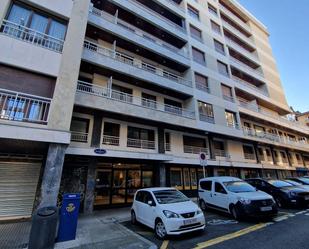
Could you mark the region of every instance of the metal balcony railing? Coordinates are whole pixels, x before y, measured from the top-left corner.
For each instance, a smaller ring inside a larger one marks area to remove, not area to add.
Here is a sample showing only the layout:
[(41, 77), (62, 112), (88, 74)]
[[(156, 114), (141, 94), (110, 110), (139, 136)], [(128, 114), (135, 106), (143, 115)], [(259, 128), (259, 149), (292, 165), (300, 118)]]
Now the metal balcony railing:
[(233, 103), (235, 102), (235, 100), (233, 96), (223, 95), (223, 99)]
[(63, 48), (64, 41), (40, 32), (21, 25), (7, 20), (3, 20), (2, 24), (0, 29), (2, 34), (9, 36), (22, 41), (30, 43), (34, 45), (42, 47), (56, 52), (61, 53)]
[(42, 97), (23, 93), (4, 89), (0, 89), (0, 119), (11, 120), (16, 121), (36, 123), (43, 124), (47, 124), (49, 111), (50, 107), (51, 99), (49, 98)]
[(208, 114), (199, 113), (199, 117), (200, 121), (206, 122), (214, 124), (215, 122), (214, 117), (212, 116), (206, 115)]
[(103, 56), (106, 56), (121, 62), (152, 73), (162, 77), (176, 82), (180, 84), (192, 87), (192, 82), (178, 75), (172, 73), (161, 68), (155, 67), (152, 65), (146, 63), (136, 58), (127, 55), (112, 49), (107, 48), (95, 43), (86, 40), (84, 43), (84, 48), (92, 52), (99, 54)]
[(232, 62), (242, 67), (243, 67), (250, 72), (249, 74), (249, 76), (251, 72), (252, 73), (258, 76), (259, 79), (261, 77), (264, 82), (264, 77), (263, 73), (257, 70), (238, 60), (233, 57), (230, 56), (229, 58), (231, 62)]
[(76, 142), (87, 143), (88, 141), (88, 133), (81, 132), (71, 131), (71, 141)]
[(102, 145), (103, 144), (108, 145), (119, 146), (120, 137), (115, 136), (103, 135)]
[(235, 122), (231, 122), (227, 121), (226, 125), (227, 123), (227, 127), (233, 128), (236, 129), (240, 129), (240, 128), (239, 124)]
[(225, 39), (226, 43), (229, 47), (236, 48), (236, 50), (240, 51), (245, 56), (251, 59), (252, 60), (260, 63), (258, 58), (257, 55), (251, 52), (240, 45), (236, 42), (226, 36), (225, 35)]
[(153, 109), (159, 111), (165, 112), (174, 115), (181, 116), (186, 118), (195, 119), (195, 115), (194, 111), (192, 111), (174, 106), (165, 104), (162, 104), (152, 100), (141, 98), (122, 92), (89, 83), (88, 82), (78, 81), (77, 87), (77, 91), (98, 96), (101, 97), (115, 100), (143, 107), (149, 109)]
[(171, 144), (169, 143), (165, 143), (165, 150), (167, 151), (171, 151)]
[(268, 92), (264, 89), (262, 89), (252, 84), (250, 84), (250, 83), (235, 76), (232, 76), (232, 79), (244, 86), (250, 88), (255, 91), (257, 91), (267, 97), (269, 97), (269, 96)]
[(209, 152), (208, 148), (204, 147), (193, 146), (185, 145), (184, 146), (184, 153), (196, 154), (205, 153), (206, 153), (208, 156)]
[(197, 82), (195, 82), (196, 89), (209, 93), (210, 93), (210, 88), (203, 83)]
[(182, 49), (180, 49), (176, 47), (171, 44), (164, 41), (155, 36), (154, 36), (147, 32), (141, 29), (140, 29), (133, 25), (118, 18), (117, 17), (116, 15), (112, 15), (107, 12), (104, 11), (96, 8), (92, 6), (89, 10), (92, 14), (104, 19), (117, 25), (141, 37), (159, 45), (171, 51), (187, 58), (188, 58), (188, 54)]
[(216, 157), (220, 157), (229, 158), (229, 157), (228, 153), (224, 150), (215, 149), (214, 152), (214, 153)]
[(155, 149), (155, 141), (146, 140), (136, 139), (128, 138), (127, 141), (127, 147), (139, 148), (146, 149)]
[(247, 160), (256, 160), (255, 155), (255, 154), (248, 153), (244, 153), (244, 158)]

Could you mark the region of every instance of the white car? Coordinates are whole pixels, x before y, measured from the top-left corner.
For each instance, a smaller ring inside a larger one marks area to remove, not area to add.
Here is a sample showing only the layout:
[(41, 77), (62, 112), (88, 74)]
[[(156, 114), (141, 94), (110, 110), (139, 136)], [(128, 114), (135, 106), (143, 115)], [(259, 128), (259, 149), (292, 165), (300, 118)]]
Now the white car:
[(131, 210), (131, 220), (132, 224), (139, 222), (155, 230), (155, 233), (158, 238), (163, 239), (168, 235), (177, 235), (198, 230), (204, 230), (205, 226), (205, 220), (203, 212), (200, 208), (181, 192), (173, 188), (158, 188), (149, 188), (141, 189), (136, 192)]
[(199, 204), (202, 209), (211, 208), (230, 213), (235, 219), (239, 219), (245, 216), (274, 216), (278, 212), (276, 204), (272, 196), (264, 192), (258, 190), (246, 182), (238, 178), (232, 177), (211, 177), (207, 178), (204, 178), (199, 181), (199, 186), (198, 190), (199, 198)]

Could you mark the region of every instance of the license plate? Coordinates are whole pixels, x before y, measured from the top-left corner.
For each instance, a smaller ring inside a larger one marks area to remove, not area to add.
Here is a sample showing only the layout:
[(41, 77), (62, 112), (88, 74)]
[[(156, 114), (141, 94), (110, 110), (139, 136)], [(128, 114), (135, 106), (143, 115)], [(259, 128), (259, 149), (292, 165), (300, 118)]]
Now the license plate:
[(266, 206), (268, 207), (262, 207), (260, 208), (262, 212), (263, 211), (271, 211), (272, 209), (272, 207), (270, 206)]
[(188, 225), (193, 224), (197, 222), (197, 219), (195, 218), (191, 219), (188, 219), (183, 221), (184, 225)]

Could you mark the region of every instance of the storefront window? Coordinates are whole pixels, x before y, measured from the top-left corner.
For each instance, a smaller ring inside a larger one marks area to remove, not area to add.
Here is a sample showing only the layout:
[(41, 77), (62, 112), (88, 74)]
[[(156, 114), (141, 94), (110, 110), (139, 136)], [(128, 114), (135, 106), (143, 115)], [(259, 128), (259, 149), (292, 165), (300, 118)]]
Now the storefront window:
[(112, 171), (108, 169), (104, 170), (99, 170), (97, 171), (96, 180), (95, 200), (95, 205), (105, 205), (110, 204), (110, 192)]
[(171, 187), (174, 187), (178, 189), (183, 189), (182, 178), (182, 172), (181, 168), (171, 168), (170, 173), (170, 181)]
[(143, 176), (142, 181), (142, 187), (149, 187), (153, 186), (153, 172), (151, 171), (143, 171), (142, 176)]
[(115, 204), (121, 203), (125, 203), (126, 188), (125, 184), (126, 180), (126, 171), (124, 170), (114, 170), (113, 187), (112, 203)]
[(190, 189), (190, 175), (189, 168), (184, 168), (183, 173), (184, 171), (184, 189), (186, 190)]
[(196, 169), (190, 169), (191, 177), (191, 188), (193, 189), (197, 189), (197, 178)]

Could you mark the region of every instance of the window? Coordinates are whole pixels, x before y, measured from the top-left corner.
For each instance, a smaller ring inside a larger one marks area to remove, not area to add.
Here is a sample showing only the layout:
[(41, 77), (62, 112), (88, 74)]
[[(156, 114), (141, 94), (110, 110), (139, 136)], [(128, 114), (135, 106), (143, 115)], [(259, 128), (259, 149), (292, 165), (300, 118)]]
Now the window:
[(218, 193), (227, 194), (227, 193), (224, 188), (221, 184), (216, 182), (215, 185), (215, 192)]
[(197, 20), (199, 20), (200, 16), (199, 18), (199, 11), (192, 7), (193, 6), (188, 5), (187, 7), (188, 13), (190, 16)]
[(144, 106), (148, 108), (155, 109), (157, 108), (156, 98), (157, 97), (149, 94), (143, 93), (142, 94), (142, 106)]
[(214, 140), (213, 143), (215, 156), (222, 157), (226, 157), (225, 148), (224, 142), (219, 140)]
[(108, 122), (104, 122), (103, 140), (102, 143), (108, 145), (120, 146), (119, 145), (120, 127), (120, 124), (117, 124)]
[(182, 179), (182, 169), (180, 168), (171, 168), (170, 171), (170, 183), (171, 187), (174, 187), (178, 189), (182, 189), (183, 188)]
[[(192, 147), (205, 148), (206, 148), (206, 140), (202, 138), (195, 137), (183, 136), (183, 142), (184, 146)], [(185, 148), (185, 152), (186, 154), (186, 150)]]
[(195, 78), (195, 84), (197, 89), (204, 91), (209, 93), (210, 92), (208, 84), (208, 77), (207, 77), (195, 72), (194, 74)]
[(89, 142), (88, 141), (89, 123), (89, 119), (88, 119), (73, 117), (71, 122), (71, 126), (70, 129), (72, 133), (71, 137), (71, 141), (85, 143)]
[(232, 88), (223, 84), (221, 84), (222, 95), (225, 100), (232, 102), (234, 102), (234, 100), (232, 92)]
[[(52, 17), (37, 11), (31, 9), (23, 5), (13, 4), (9, 13), (7, 17), (8, 23), (4, 26), (3, 32), (8, 34), (33, 43), (56, 51), (61, 52), (63, 47), (63, 42), (65, 38), (67, 26), (64, 22), (60, 21), (56, 18)], [(43, 36), (48, 34), (50, 37)]]
[(217, 16), (218, 14), (217, 9), (215, 7), (208, 3), (208, 9), (210, 13)]
[(138, 148), (151, 149), (155, 149), (155, 137), (154, 132), (155, 131), (146, 129), (128, 126), (128, 131), (127, 138), (128, 138), (127, 142), (127, 146), (130, 147)]
[(226, 109), (225, 114), (226, 119), (227, 123), (227, 126), (230, 127), (234, 128), (238, 128), (238, 122), (237, 124), (236, 114), (234, 112), (228, 111)]
[(217, 61), (218, 68), (218, 72), (223, 75), (229, 77), (228, 66), (224, 63), (220, 61)]
[(249, 128), (251, 128), (250, 123), (246, 122), (243, 123), (244, 127)]
[(131, 89), (117, 85), (113, 84), (112, 87), (112, 98), (122, 101), (131, 103), (133, 102), (132, 91), (133, 93), (132, 89)]
[(205, 56), (204, 52), (201, 51), (193, 47), (192, 48), (192, 52), (193, 60), (198, 63), (205, 65), (206, 63)]
[(263, 136), (265, 132), (265, 128), (257, 125), (254, 125), (255, 132), (257, 136)]
[(197, 173), (196, 168), (191, 168), (187, 167), (183, 168), (176, 168), (172, 167), (170, 170), (170, 186), (181, 190), (185, 189), (186, 190), (192, 190), (197, 189)]
[(247, 145), (243, 145), (244, 158), (248, 160), (255, 160), (255, 155), (253, 146)]
[(263, 150), (263, 149), (259, 147), (258, 150), (258, 154), (261, 161), (265, 161)]
[(199, 101), (198, 104), (200, 120), (202, 121), (211, 122), (209, 123), (214, 123), (214, 119), (213, 106), (210, 104), (202, 102)]
[(221, 32), (220, 25), (219, 25), (213, 21), (211, 19), (211, 29), (216, 33), (220, 35), (221, 35)]
[(211, 191), (212, 183), (212, 181), (201, 181), (200, 183), (201, 189), (208, 191)]
[(281, 151), (280, 152), (280, 153), (282, 160), (283, 163), (288, 163), (287, 157), (285, 152)]
[(165, 150), (167, 151), (171, 151), (171, 146), (170, 137), (170, 133), (165, 133)]
[(164, 99), (165, 111), (168, 112), (178, 115), (182, 115), (182, 103), (172, 100), (168, 99)]
[(192, 37), (201, 41), (202, 39), (202, 31), (198, 29), (192, 25), (190, 23), (190, 33), (191, 37)]
[(215, 39), (214, 38), (214, 42), (215, 50), (220, 53), (224, 55), (225, 55), (225, 51), (224, 46), (222, 43)]

